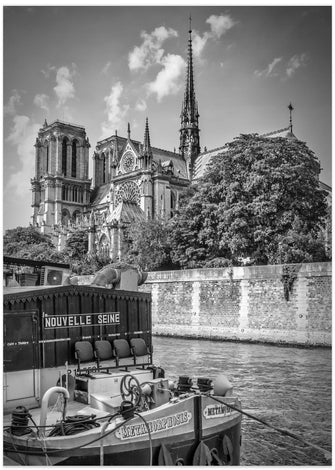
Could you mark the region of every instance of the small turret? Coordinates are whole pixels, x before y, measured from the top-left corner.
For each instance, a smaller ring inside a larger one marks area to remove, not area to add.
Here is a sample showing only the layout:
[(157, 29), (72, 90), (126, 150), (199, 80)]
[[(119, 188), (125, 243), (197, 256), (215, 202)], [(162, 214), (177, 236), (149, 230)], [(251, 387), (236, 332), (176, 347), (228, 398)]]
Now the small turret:
[(144, 169), (149, 169), (151, 168), (152, 160), (152, 150), (150, 140), (149, 126), (148, 122), (148, 118), (146, 118), (146, 122), (145, 129), (143, 145), (143, 150), (142, 154), (144, 159)]

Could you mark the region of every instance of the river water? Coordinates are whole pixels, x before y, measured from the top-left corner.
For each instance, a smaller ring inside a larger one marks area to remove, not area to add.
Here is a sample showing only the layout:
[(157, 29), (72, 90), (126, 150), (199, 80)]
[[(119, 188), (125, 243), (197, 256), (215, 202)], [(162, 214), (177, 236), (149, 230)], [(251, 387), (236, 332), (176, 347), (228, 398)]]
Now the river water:
[[(255, 344), (186, 339), (155, 336), (153, 342), (155, 363), (165, 369), (167, 376), (177, 380), (179, 375), (214, 378), (218, 375), (224, 374), (234, 386), (235, 395), (241, 399), (243, 410), (276, 427), (290, 431), (305, 440), (331, 452), (331, 350), (320, 348), (308, 349)], [(244, 416), (242, 422), (242, 434), (241, 465), (247, 466), (256, 465), (330, 465), (330, 462), (322, 452), (284, 435), (249, 418)]]

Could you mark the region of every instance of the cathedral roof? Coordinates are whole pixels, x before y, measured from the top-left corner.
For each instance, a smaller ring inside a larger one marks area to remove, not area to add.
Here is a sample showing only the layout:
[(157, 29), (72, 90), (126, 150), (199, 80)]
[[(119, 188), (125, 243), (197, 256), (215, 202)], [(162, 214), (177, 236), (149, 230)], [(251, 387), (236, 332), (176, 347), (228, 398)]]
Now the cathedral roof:
[(93, 205), (97, 205), (105, 203), (107, 203), (107, 195), (109, 194), (110, 188), (110, 183), (107, 183), (95, 188), (91, 196), (91, 200), (90, 204)]
[(122, 201), (107, 217), (107, 223), (109, 223), (116, 219), (119, 222), (126, 223), (130, 223), (145, 220), (145, 215), (142, 209), (134, 202)]
[[(175, 152), (151, 146), (152, 153), (153, 157), (153, 161), (158, 164), (160, 161), (162, 165), (164, 162), (169, 160), (173, 161), (174, 175), (178, 177), (187, 179), (187, 168), (185, 160), (180, 154)], [(97, 143), (97, 147), (102, 151), (106, 151), (106, 150), (111, 144), (115, 140), (115, 136), (112, 136), (104, 140)], [(119, 147), (120, 145), (119, 154), (121, 156), (125, 149), (126, 145), (128, 141), (126, 137), (117, 136)], [(131, 139), (130, 141), (135, 151), (140, 155), (141, 149), (141, 142)], [(94, 197), (94, 203), (100, 203), (96, 201), (99, 196)]]
[(181, 178), (187, 178), (187, 172), (186, 163), (184, 159), (178, 154), (174, 152), (169, 151), (153, 147), (152, 148), (153, 156), (153, 160), (157, 163), (161, 162), (162, 164), (167, 161), (172, 161), (174, 170), (174, 175)]
[(221, 146), (211, 150), (201, 153), (197, 158), (195, 162), (193, 178), (195, 180), (199, 179), (204, 176), (206, 168), (206, 167), (210, 162), (213, 157), (219, 154), (222, 154), (226, 152), (226, 150), (225, 146)]

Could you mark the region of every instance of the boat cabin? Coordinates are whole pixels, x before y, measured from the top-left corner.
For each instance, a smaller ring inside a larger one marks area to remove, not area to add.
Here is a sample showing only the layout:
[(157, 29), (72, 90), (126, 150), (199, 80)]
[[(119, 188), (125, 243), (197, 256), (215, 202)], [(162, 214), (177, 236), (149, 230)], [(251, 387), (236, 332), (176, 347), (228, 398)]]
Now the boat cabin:
[(152, 347), (151, 298), (150, 293), (108, 289), (101, 287), (85, 285), (67, 286), (31, 286), (12, 288), (4, 288), (4, 409), (9, 411), (20, 405), (37, 408), (45, 392), (57, 383), (71, 385), (75, 400), (88, 403), (91, 395), (102, 393), (107, 388), (112, 394), (114, 386), (119, 394), (120, 385), (116, 376), (122, 376), (128, 371), (135, 370), (145, 381), (151, 364)]

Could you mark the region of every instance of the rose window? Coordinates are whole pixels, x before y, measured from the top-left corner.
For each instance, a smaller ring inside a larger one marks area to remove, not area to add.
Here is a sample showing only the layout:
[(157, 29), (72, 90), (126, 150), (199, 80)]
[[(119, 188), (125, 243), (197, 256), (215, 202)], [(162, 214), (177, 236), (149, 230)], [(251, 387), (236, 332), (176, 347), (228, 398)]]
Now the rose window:
[(133, 202), (137, 204), (141, 203), (140, 202), (140, 191), (138, 185), (134, 182), (126, 182), (119, 186), (116, 192), (115, 198), (117, 206), (121, 201), (128, 202)]
[(130, 152), (126, 152), (122, 158), (121, 164), (122, 170), (125, 173), (133, 171), (135, 164), (135, 160), (134, 155)]

